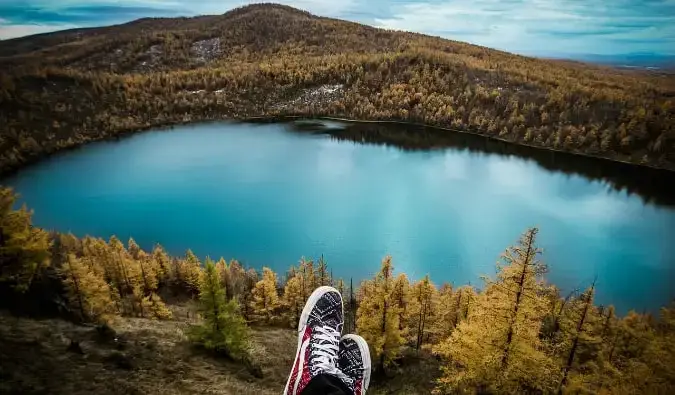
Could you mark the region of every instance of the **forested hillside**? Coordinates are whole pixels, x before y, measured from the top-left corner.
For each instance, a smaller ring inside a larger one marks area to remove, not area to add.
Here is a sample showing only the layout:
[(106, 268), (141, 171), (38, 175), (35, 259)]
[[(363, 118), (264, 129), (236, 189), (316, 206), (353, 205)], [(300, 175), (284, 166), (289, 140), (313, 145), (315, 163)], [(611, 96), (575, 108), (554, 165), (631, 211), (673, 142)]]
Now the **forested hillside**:
[(0, 170), (6, 171), (55, 151), (88, 142), (161, 125), (202, 120), (291, 115), (348, 117), (357, 119), (410, 121), (478, 133), (512, 142), (675, 169), (675, 77), (667, 74), (632, 72), (572, 62), (533, 59), (473, 45), (411, 33), (388, 31), (348, 22), (318, 17), (292, 8), (276, 5), (251, 5), (218, 16), (166, 19), (144, 19), (118, 26), (51, 33), (0, 42)]
[[(170, 257), (159, 245), (145, 252), (131, 239), (125, 244), (113, 236), (109, 240), (50, 233), (31, 226), (31, 213), (25, 209), (13, 210), (14, 196), (9, 189), (0, 190), (0, 304), (17, 312), (57, 316), (79, 323), (98, 323), (99, 337), (137, 321), (145, 330), (132, 332), (141, 346), (134, 359), (119, 351), (103, 354), (103, 362), (131, 371), (135, 363), (143, 363), (147, 380), (155, 383), (173, 354), (186, 377), (195, 375), (181, 361), (189, 356), (181, 345), (188, 342), (209, 353), (194, 357), (199, 366), (211, 366), (208, 361), (222, 355), (253, 375), (252, 385), (280, 392), (293, 357), (294, 344), (287, 346), (286, 356), (277, 354), (275, 366), (260, 348), (271, 340), (260, 340), (260, 328), (294, 328), (310, 292), (320, 285), (334, 285), (345, 298), (345, 331), (361, 334), (369, 343), (375, 371), (374, 389), (380, 393), (553, 393), (672, 393), (675, 389), (675, 305), (662, 309), (659, 316), (629, 312), (624, 318), (616, 315), (613, 307), (594, 304), (596, 285), (592, 283), (564, 295), (545, 280), (546, 266), (536, 244), (537, 228), (529, 229), (500, 257), (495, 276), (485, 278), (480, 287), (434, 282), (432, 278), (410, 279), (403, 273), (395, 273), (392, 257), (385, 257), (373, 278), (356, 283), (333, 278), (326, 260), (302, 259), (285, 273), (247, 268), (235, 260), (202, 261), (188, 249), (184, 257)], [(23, 365), (0, 362), (4, 390), (17, 391), (31, 387)], [(65, 375), (90, 374), (93, 362), (58, 356), (51, 341), (50, 356), (73, 364)], [(187, 323), (174, 315), (177, 307), (170, 304), (183, 300), (199, 306)], [(43, 344), (35, 340), (28, 343), (0, 343), (33, 356)], [(62, 382), (47, 378), (53, 388), (43, 388), (50, 393), (64, 393)], [(79, 344), (71, 343), (60, 352), (84, 354)], [(195, 383), (175, 383), (166, 387), (174, 393)], [(290, 344), (295, 337), (279, 332), (272, 335)], [(61, 328), (64, 324), (16, 324), (20, 325)], [(14, 352), (2, 357), (15, 362), (22, 357)], [(158, 392), (161, 388), (148, 389), (149, 382), (140, 383), (144, 391)], [(393, 387), (403, 375), (406, 387)], [(127, 392), (144, 392), (126, 384)], [(93, 358), (101, 352), (86, 348)], [(0, 325), (0, 333), (15, 333)]]

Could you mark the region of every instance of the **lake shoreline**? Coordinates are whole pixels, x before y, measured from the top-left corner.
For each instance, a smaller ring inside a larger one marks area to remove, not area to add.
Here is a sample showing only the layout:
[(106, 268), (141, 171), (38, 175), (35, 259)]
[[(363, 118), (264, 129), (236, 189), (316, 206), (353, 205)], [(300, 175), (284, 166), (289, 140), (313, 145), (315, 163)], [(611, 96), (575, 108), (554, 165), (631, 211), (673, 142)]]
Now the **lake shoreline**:
[[(29, 157), (16, 166), (0, 169), (0, 180), (8, 178), (25, 168), (60, 153), (80, 149), (91, 143), (97, 142), (116, 141), (139, 133), (156, 130), (168, 129), (193, 124), (202, 124), (222, 122), (247, 123), (284, 123), (299, 120), (320, 120), (335, 121), (354, 124), (364, 124), (409, 126), (436, 131), (443, 131), (466, 135), (543, 152), (551, 152), (557, 154), (575, 156), (608, 163), (616, 163), (630, 166), (636, 169), (645, 169), (651, 171), (666, 172), (675, 175), (675, 170), (667, 167), (661, 167), (643, 163), (637, 163), (610, 157), (600, 156), (510, 141), (497, 136), (493, 136), (467, 130), (456, 129), (419, 123), (394, 120), (364, 120), (345, 117), (327, 116), (285, 115), (270, 116), (228, 117), (209, 119), (182, 121), (167, 121), (163, 123), (129, 129), (121, 131), (116, 134), (81, 142), (49, 152), (43, 152), (39, 155)], [(382, 139), (380, 143), (391, 143)], [(329, 135), (335, 136), (337, 135), (328, 131)], [(397, 144), (391, 144), (400, 147), (405, 148)], [(438, 148), (445, 148), (441, 144)]]

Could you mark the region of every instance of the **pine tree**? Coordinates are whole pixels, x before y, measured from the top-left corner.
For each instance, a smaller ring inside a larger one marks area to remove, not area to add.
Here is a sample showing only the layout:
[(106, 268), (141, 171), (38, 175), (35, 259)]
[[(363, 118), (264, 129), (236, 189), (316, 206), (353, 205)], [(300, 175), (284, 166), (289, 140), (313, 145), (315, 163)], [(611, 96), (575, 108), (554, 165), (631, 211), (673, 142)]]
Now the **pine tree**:
[(258, 281), (252, 291), (252, 310), (257, 319), (262, 320), (269, 323), (274, 316), (275, 312), (279, 305), (279, 298), (277, 292), (277, 274), (269, 268), (263, 267), (262, 280)]
[(231, 283), (229, 266), (226, 260), (222, 256), (216, 264), (215, 263), (216, 270), (220, 279), (221, 284), (226, 291), (226, 297), (229, 301), (231, 298), (227, 289), (230, 283)]
[(542, 278), (546, 267), (536, 258), (540, 252), (535, 243), (537, 228), (529, 229), (521, 238), (518, 246), (508, 248), (502, 257), (504, 264), (498, 264), (497, 281), (486, 280), (486, 288), (472, 303), (466, 319), (459, 324), (450, 337), (434, 348), (435, 352), (450, 362), (442, 367), (443, 375), (439, 380), (436, 391), (440, 393), (469, 391), (478, 388), (482, 391), (506, 393), (527, 392), (549, 392), (554, 390), (555, 383), (551, 380), (558, 376), (556, 366), (548, 355), (544, 353), (544, 346), (539, 337), (539, 331), (545, 311), (546, 302), (542, 296), (545, 287)]
[(50, 243), (47, 232), (39, 228), (33, 227), (31, 221), (32, 213), (24, 206), (18, 210), (12, 210), (17, 197), (11, 189), (0, 187), (0, 282), (8, 282), (11, 286), (20, 291), (26, 291), (31, 285), (34, 279), (39, 275), (40, 271), (49, 265), (49, 259)]
[(232, 300), (227, 302), (225, 296), (225, 291), (222, 287), (215, 266), (211, 260), (207, 259), (205, 266), (204, 274), (200, 280), (199, 299), (200, 312), (204, 320), (202, 325), (192, 327), (189, 332), (189, 336), (192, 341), (206, 348), (220, 353), (224, 353), (236, 359), (242, 359), (247, 357), (249, 348), (249, 332), (244, 320), (240, 314), (236, 301)]
[(363, 281), (359, 290), (359, 304), (356, 316), (357, 333), (363, 337), (369, 344), (372, 360), (377, 362), (377, 368), (382, 372), (399, 354), (404, 341), (399, 324), (399, 312), (393, 299), (394, 281), (392, 274), (393, 268), (390, 255), (383, 259), (381, 269), (373, 280)]
[(82, 321), (101, 322), (110, 322), (116, 313), (111, 297), (110, 289), (107, 283), (99, 276), (85, 263), (73, 254), (69, 254), (66, 260), (58, 271), (61, 275), (63, 279), (63, 283), (66, 289), (69, 302), (73, 309)]

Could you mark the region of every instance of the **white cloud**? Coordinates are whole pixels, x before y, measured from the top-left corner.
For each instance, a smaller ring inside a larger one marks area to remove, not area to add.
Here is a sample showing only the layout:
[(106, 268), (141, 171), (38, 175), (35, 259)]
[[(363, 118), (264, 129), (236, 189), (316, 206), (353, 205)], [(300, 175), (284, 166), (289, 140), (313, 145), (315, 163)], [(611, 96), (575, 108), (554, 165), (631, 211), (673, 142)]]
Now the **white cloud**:
[[(584, 3), (567, 2), (563, 3), (546, 0), (527, 0), (519, 2), (501, 2), (493, 0), (459, 0), (451, 2), (412, 2), (391, 8), (391, 16), (373, 20), (376, 26), (390, 29), (420, 32), (474, 43), (485, 46), (526, 53), (544, 51), (583, 53), (609, 53), (638, 51), (673, 52), (675, 45), (675, 9), (669, 14), (666, 6), (645, 5), (638, 8), (633, 1), (615, 5), (611, 8), (593, 1)], [(620, 48), (617, 40), (630, 39), (633, 43), (622, 43)]]
[(20, 24), (15, 25), (5, 24), (6, 20), (0, 20), (0, 40), (2, 40), (19, 37), (36, 34), (69, 29), (77, 27), (78, 26), (65, 24), (61, 25), (49, 25), (27, 24), (22, 25)]

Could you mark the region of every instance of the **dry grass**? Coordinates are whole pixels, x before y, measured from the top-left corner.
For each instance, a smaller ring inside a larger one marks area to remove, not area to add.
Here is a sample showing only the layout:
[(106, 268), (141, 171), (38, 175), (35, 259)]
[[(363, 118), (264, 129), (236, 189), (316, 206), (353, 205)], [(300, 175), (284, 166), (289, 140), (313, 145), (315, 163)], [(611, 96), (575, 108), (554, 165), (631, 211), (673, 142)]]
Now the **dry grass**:
[[(172, 306), (176, 319), (169, 321), (158, 321), (136, 318), (121, 318), (113, 325), (115, 336), (103, 336), (94, 326), (83, 326), (57, 319), (41, 320), (15, 317), (0, 311), (0, 393), (17, 394), (226, 394), (278, 394), (282, 392), (296, 349), (297, 338), (294, 330), (278, 328), (253, 328), (254, 359), (262, 366), (263, 378), (255, 378), (242, 364), (214, 357), (194, 349), (188, 343), (183, 332), (194, 318), (189, 306)], [(437, 364), (432, 358), (426, 357), (409, 357), (399, 369), (391, 371), (387, 377), (374, 377), (369, 394), (399, 394), (428, 393), (432, 386), (431, 382), (438, 370)], [(82, 352), (68, 349), (71, 342), (78, 342)]]

